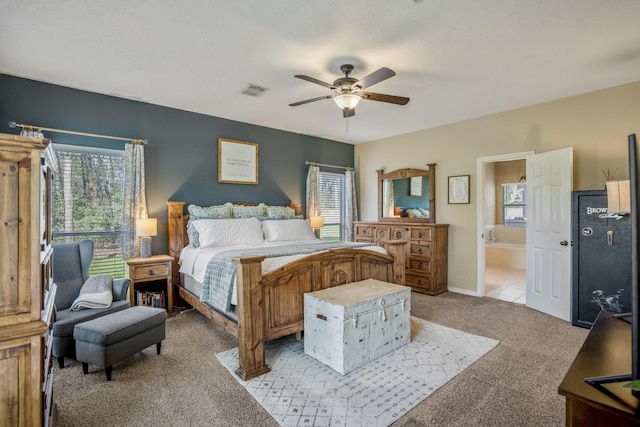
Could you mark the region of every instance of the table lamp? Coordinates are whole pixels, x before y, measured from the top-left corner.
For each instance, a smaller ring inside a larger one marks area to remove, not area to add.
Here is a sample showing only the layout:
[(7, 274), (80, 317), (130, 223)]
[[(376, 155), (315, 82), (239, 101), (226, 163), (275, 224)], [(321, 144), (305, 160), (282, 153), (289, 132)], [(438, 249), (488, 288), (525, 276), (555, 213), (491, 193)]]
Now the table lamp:
[(321, 228), (324, 224), (324, 220), (323, 216), (310, 216), (309, 219), (310, 225), (317, 237), (319, 237), (319, 228)]
[(140, 219), (136, 220), (136, 236), (141, 237), (141, 243), (140, 256), (143, 258), (149, 258), (151, 255), (151, 236), (157, 236), (157, 219), (153, 218), (149, 218), (147, 219)]

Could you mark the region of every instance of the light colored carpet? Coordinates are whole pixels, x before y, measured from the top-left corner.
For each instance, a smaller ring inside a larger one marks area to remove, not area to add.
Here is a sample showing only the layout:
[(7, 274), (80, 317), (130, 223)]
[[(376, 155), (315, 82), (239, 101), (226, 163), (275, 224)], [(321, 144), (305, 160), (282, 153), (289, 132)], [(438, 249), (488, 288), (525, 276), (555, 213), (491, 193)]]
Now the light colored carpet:
[[(411, 342), (404, 346), (344, 376), (304, 353), (304, 342), (291, 339), (279, 340), (266, 344), (266, 363), (271, 368), (271, 372), (246, 382), (238, 379), (241, 385), (267, 410), (281, 426), (369, 426), (386, 427), (410, 410), (497, 345), (497, 340), (470, 334), (413, 317), (411, 321)], [(234, 372), (238, 364), (238, 348), (216, 354), (218, 359), (236, 379)]]
[[(411, 313), (415, 317), (469, 333), (500, 340), (500, 344), (393, 423), (393, 427), (414, 427), (431, 426), (464, 427), (472, 426), (565, 427), (565, 399), (557, 394), (557, 388), (587, 335), (587, 330), (519, 305), (487, 298), (478, 298), (449, 292), (435, 297), (412, 293)], [(167, 336), (162, 345), (162, 354), (157, 356), (154, 345), (115, 365), (112, 381), (106, 382), (104, 370), (90, 365), (88, 375), (82, 375), (82, 365), (71, 359), (61, 371), (54, 362), (54, 398), (58, 408), (57, 427), (108, 427), (241, 426), (278, 427), (278, 422), (227, 372), (214, 355), (238, 346), (237, 340), (195, 311), (176, 315), (167, 320)]]

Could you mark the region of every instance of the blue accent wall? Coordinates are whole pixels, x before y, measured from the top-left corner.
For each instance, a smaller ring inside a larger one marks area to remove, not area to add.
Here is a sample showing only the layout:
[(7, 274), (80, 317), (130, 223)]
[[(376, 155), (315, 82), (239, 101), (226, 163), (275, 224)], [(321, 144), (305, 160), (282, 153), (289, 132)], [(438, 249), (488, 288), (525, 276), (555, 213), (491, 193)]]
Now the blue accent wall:
[[(260, 202), (275, 205), (298, 203), (305, 205), (306, 161), (354, 167), (354, 146), (339, 142), (136, 101), (63, 87), (7, 75), (0, 74), (0, 133), (18, 134), (20, 129), (7, 126), (9, 121), (61, 129), (132, 138), (147, 138), (150, 142), (145, 147), (147, 201), (149, 216), (158, 218), (159, 234), (153, 240), (153, 253), (167, 253), (167, 218), (166, 201), (183, 201), (202, 205), (217, 204), (229, 201)], [(259, 185), (217, 183), (218, 167), (217, 161), (218, 138), (246, 141), (258, 144), (259, 160)], [(45, 132), (45, 136), (58, 143), (123, 149), (125, 142), (50, 132)]]

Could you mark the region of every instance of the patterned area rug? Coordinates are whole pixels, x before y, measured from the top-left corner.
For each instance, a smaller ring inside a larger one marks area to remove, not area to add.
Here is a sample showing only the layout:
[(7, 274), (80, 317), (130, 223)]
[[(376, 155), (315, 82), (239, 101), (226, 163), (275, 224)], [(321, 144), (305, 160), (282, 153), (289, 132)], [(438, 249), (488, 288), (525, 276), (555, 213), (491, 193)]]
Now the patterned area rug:
[(268, 343), (266, 347), (266, 361), (272, 372), (246, 382), (241, 380), (233, 373), (238, 365), (238, 348), (215, 355), (220, 362), (274, 418), (282, 426), (388, 426), (497, 345), (497, 340), (470, 334), (412, 317), (411, 322), (411, 343), (343, 376), (310, 356), (304, 355), (304, 343), (287, 338)]

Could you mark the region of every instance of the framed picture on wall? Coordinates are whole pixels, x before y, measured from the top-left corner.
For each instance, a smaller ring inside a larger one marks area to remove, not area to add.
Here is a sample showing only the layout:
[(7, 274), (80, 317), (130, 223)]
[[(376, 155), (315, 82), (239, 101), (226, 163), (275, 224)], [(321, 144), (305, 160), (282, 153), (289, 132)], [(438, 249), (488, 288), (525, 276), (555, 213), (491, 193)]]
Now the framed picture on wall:
[(469, 183), (470, 175), (463, 175), (459, 176), (448, 176), (448, 204), (470, 204), (469, 193)]
[(410, 180), (410, 196), (422, 197), (422, 189), (423, 179), (422, 175), (417, 177), (411, 177)]
[(250, 184), (258, 184), (258, 144), (249, 142), (224, 139), (220, 138), (218, 141), (218, 182), (223, 183)]

